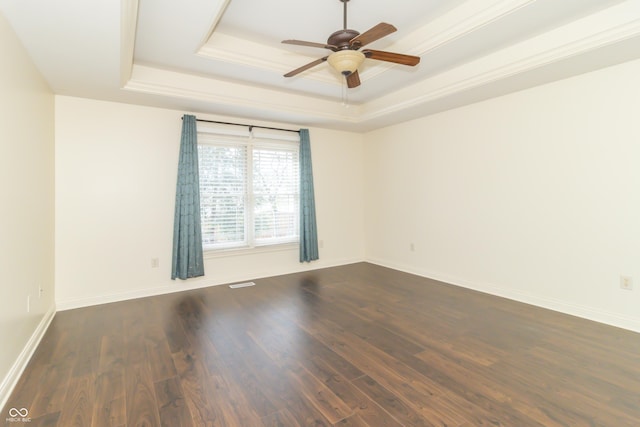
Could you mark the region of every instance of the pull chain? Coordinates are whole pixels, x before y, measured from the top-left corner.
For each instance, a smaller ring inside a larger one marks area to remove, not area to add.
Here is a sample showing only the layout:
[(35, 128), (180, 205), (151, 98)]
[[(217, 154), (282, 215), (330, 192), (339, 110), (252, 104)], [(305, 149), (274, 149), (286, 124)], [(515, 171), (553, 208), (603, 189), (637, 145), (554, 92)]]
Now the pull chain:
[(342, 95), (341, 93), (342, 103), (343, 107), (348, 108), (349, 108), (348, 99), (348, 91), (346, 79), (343, 79), (343, 81), (341, 87)]

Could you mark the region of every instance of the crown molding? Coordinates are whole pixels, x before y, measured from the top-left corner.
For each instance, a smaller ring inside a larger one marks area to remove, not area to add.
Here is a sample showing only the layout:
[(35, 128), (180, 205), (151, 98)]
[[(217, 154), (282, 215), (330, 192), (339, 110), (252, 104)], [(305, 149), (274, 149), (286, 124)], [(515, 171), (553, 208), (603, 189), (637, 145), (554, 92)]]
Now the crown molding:
[(231, 0), (217, 0), (217, 6), (215, 10), (215, 14), (210, 27), (206, 35), (200, 43), (199, 50), (204, 46), (214, 33), (216, 29), (219, 22), (224, 14), (225, 11)]
[[(264, 70), (276, 74), (284, 74), (289, 71), (321, 57), (321, 55), (315, 56), (304, 55), (283, 49), (275, 48), (269, 45), (243, 39), (216, 31), (196, 53), (199, 56), (212, 60), (221, 61)], [(328, 67), (316, 67), (305, 72), (304, 78), (318, 81), (336, 86), (342, 86), (342, 81), (337, 73), (332, 73)], [(318, 49), (319, 53), (325, 51)], [(332, 53), (327, 51), (326, 55)]]
[(538, 68), (634, 37), (640, 36), (640, 21), (630, 8), (637, 8), (631, 1), (598, 13), (597, 16), (592, 15), (540, 35), (460, 66), (370, 102), (362, 105), (361, 121), (373, 120), (382, 116), (431, 102)]
[(357, 123), (361, 108), (353, 105), (348, 108), (342, 108), (339, 102), (322, 99), (317, 97), (288, 93), (277, 90), (252, 86), (234, 82), (192, 75), (145, 66), (134, 65), (132, 77), (123, 89), (144, 93), (197, 100), (215, 104), (254, 108), (287, 112), (292, 114), (315, 117), (325, 121), (335, 121), (347, 123)]
[[(489, 24), (507, 16), (536, 1), (534, 0), (501, 0), (490, 3), (485, 0), (476, 0), (466, 2), (409, 34), (405, 37), (389, 46), (388, 50), (401, 52), (421, 57), (426, 54), (464, 36), (471, 34), (475, 31)], [(368, 72), (366, 77), (372, 79), (395, 67), (395, 64), (383, 63), (378, 67)]]
[(120, 50), (120, 87), (124, 87), (131, 76), (134, 59), (135, 35), (137, 26), (138, 6), (138, 0), (121, 0), (121, 30), (120, 39), (121, 43)]
[(414, 41), (417, 51), (423, 54), (427, 53), (461, 37), (469, 35), (475, 31), (489, 24), (505, 17), (535, 2), (537, 0), (501, 0), (491, 3), (481, 0), (475, 0), (466, 2), (439, 18), (433, 21), (431, 25), (424, 26), (420, 29), (414, 32)]

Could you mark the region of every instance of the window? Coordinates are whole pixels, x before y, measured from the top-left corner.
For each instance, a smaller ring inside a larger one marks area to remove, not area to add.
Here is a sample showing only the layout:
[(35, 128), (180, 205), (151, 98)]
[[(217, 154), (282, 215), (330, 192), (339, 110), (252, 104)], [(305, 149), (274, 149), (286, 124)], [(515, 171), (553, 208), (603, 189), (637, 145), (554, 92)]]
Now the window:
[(294, 242), (299, 240), (299, 141), (297, 133), (254, 129), (251, 134), (247, 129), (222, 125), (198, 124), (198, 147), (203, 248), (207, 250), (246, 248)]

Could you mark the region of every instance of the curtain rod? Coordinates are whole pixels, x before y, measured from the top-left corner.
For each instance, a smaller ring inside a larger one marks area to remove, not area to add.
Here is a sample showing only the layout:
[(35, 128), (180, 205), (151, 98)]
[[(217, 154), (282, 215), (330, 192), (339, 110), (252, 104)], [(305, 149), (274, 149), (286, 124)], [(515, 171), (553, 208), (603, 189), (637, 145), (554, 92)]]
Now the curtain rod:
[(258, 128), (263, 129), (283, 131), (299, 133), (299, 130), (295, 130), (279, 128), (262, 126), (256, 125), (250, 125), (238, 123), (226, 122), (209, 120), (201, 119), (197, 119), (196, 117), (196, 121), (210, 123), (223, 124), (228, 125), (241, 126), (248, 127), (250, 132), (252, 128)]

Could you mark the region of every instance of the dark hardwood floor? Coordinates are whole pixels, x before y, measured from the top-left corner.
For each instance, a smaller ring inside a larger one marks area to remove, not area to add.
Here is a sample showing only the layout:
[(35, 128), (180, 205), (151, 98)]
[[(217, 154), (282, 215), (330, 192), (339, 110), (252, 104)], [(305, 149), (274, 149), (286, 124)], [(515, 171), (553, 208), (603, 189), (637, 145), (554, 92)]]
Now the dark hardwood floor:
[(257, 280), (257, 286), (232, 290), (224, 286), (98, 306), (58, 313), (5, 408), (28, 408), (32, 426), (88, 427), (157, 426), (330, 426), (375, 427), (394, 426), (520, 427), (537, 426), (640, 427), (640, 334), (638, 334), (368, 264), (359, 264)]

